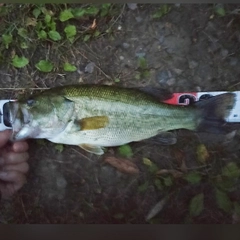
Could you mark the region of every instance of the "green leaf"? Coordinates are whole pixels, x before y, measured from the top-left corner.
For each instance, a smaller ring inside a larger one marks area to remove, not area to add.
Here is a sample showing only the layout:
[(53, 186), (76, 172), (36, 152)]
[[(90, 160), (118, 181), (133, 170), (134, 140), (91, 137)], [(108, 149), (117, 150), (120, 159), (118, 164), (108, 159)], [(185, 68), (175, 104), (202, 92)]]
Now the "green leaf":
[(169, 5), (165, 4), (163, 6), (158, 9), (156, 13), (152, 15), (152, 18), (160, 18), (167, 14), (171, 9), (171, 7)]
[(137, 80), (140, 80), (141, 78), (141, 73), (137, 72), (139, 73), (135, 73), (137, 74), (133, 77)]
[(48, 145), (47, 144), (45, 139), (36, 139), (37, 144), (44, 146)]
[(200, 174), (196, 172), (191, 172), (189, 173), (183, 177), (185, 180), (192, 184), (198, 184), (201, 180), (201, 174)]
[(168, 177), (163, 177), (164, 185), (168, 187), (172, 186), (173, 185), (173, 181), (171, 176), (166, 176)]
[(204, 207), (204, 195), (205, 194), (201, 193), (197, 195), (192, 198), (190, 202), (189, 211), (191, 216), (198, 216), (202, 211)]
[(96, 30), (94, 33), (94, 37), (98, 37), (101, 33), (100, 31)]
[(36, 25), (36, 29), (35, 27), (36, 31), (39, 31), (46, 28), (45, 25), (46, 24), (44, 24), (40, 21), (38, 21)]
[(100, 9), (94, 6), (91, 6), (85, 9), (85, 13), (86, 15), (95, 16), (98, 14), (99, 10)]
[(228, 196), (225, 192), (219, 191), (221, 190), (216, 189), (216, 199), (218, 207), (228, 213), (231, 211), (232, 207), (232, 203)]
[(147, 167), (148, 165), (148, 171), (151, 173), (155, 173), (159, 170), (158, 166), (149, 159), (147, 158), (143, 158), (143, 162)]
[(225, 16), (226, 14), (225, 9), (222, 7), (216, 7), (215, 9), (215, 13), (221, 17)]
[(51, 22), (46, 25), (51, 29), (51, 30), (56, 31), (56, 22), (52, 21)]
[(39, 71), (46, 72), (51, 72), (53, 68), (53, 64), (50, 62), (46, 60), (40, 60), (35, 66)]
[(72, 10), (67, 9), (65, 10), (60, 13), (59, 20), (62, 22), (64, 22), (72, 18), (74, 18), (74, 16), (71, 11)]
[(85, 12), (85, 9), (83, 8), (77, 8), (72, 10), (72, 13), (76, 19), (77, 18), (84, 16)]
[(68, 39), (74, 37), (76, 35), (77, 31), (76, 30), (76, 26), (72, 25), (67, 25), (64, 29), (64, 31), (66, 35), (66, 36)]
[(8, 14), (9, 10), (8, 8), (10, 7), (2, 6), (0, 8), (0, 16), (2, 17)]
[(84, 36), (83, 41), (86, 42), (90, 39), (91, 35), (89, 34), (88, 34)]
[(110, 7), (111, 7), (111, 3), (105, 3), (107, 4), (102, 4), (101, 7), (100, 16), (103, 17), (107, 15), (108, 15)]
[(239, 178), (240, 176), (240, 170), (235, 162), (231, 162), (227, 164), (222, 170), (222, 175), (230, 178)]
[(138, 60), (138, 64), (139, 68), (143, 70), (147, 68), (147, 63), (145, 58), (143, 57), (139, 57)]
[(237, 185), (236, 179), (232, 178), (223, 179), (220, 175), (219, 177), (218, 175), (219, 179), (215, 180), (216, 187), (224, 191), (229, 191), (227, 192), (234, 191), (236, 189)]
[(145, 72), (144, 70), (142, 74), (143, 78), (147, 78), (151, 76), (149, 75), (151, 75), (149, 70), (145, 70)]
[(47, 35), (46, 31), (42, 30), (37, 33), (39, 39), (47, 39)]
[(158, 190), (161, 190), (159, 191), (163, 190), (163, 185), (160, 179), (156, 178), (154, 182), (154, 183)]
[(24, 38), (26, 38), (28, 34), (27, 30), (23, 28), (19, 28), (18, 31), (18, 35), (19, 35)]
[(12, 64), (14, 67), (21, 68), (25, 67), (29, 62), (29, 60), (27, 58), (23, 57), (18, 57), (16, 54), (12, 60)]
[(56, 144), (55, 147), (55, 149), (61, 153), (64, 149), (64, 145), (62, 144)]
[(208, 158), (209, 158), (209, 154), (205, 145), (203, 144), (199, 144), (197, 147), (196, 151), (197, 155), (197, 159), (200, 163), (205, 164)]
[(239, 217), (240, 215), (240, 204), (237, 202), (235, 202), (233, 203), (234, 207), (234, 211)]
[(35, 8), (32, 13), (33, 13), (34, 17), (37, 19), (41, 13), (41, 10), (37, 8)]
[(51, 15), (47, 14), (46, 14), (44, 19), (45, 23), (50, 23), (51, 19)]
[(24, 41), (20, 43), (20, 47), (23, 49), (27, 49), (28, 47), (28, 46), (27, 42)]
[(3, 34), (2, 36), (2, 40), (6, 48), (7, 50), (8, 48), (10, 43), (12, 43), (13, 39), (11, 34)]
[(122, 157), (126, 157), (129, 158), (133, 156), (133, 153), (131, 147), (127, 144), (123, 145), (119, 147), (118, 148), (118, 152)]
[(140, 192), (141, 193), (146, 191), (149, 185), (149, 182), (147, 181), (145, 182), (141, 185), (138, 186), (138, 192)]
[(60, 35), (57, 31), (52, 30), (48, 32), (48, 34), (49, 38), (50, 38), (55, 41), (57, 41), (61, 40), (61, 36)]
[(77, 70), (77, 68), (73, 65), (72, 65), (69, 63), (64, 63), (64, 67), (63, 65), (64, 69), (64, 71), (67, 71), (72, 72)]

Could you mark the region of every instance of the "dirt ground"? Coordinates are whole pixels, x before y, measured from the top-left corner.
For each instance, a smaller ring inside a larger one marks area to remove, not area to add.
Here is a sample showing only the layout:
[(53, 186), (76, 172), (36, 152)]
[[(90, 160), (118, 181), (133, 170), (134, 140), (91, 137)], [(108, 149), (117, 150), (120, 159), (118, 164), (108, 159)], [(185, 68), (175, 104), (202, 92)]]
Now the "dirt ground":
[[(196, 133), (184, 130), (176, 130), (178, 141), (175, 145), (167, 146), (156, 144), (146, 141), (130, 144), (133, 154), (131, 161), (135, 163), (140, 170), (139, 174), (122, 173), (104, 161), (108, 155), (119, 157), (118, 148), (109, 148), (105, 155), (97, 157), (77, 147), (65, 146), (61, 153), (54, 144), (46, 141), (29, 140), (30, 148), (30, 169), (26, 185), (11, 199), (0, 201), (0, 223), (170, 223), (239, 223), (239, 217), (236, 207), (240, 202), (239, 179), (234, 178), (234, 184), (229, 187), (220, 185), (225, 180), (221, 171), (228, 162), (240, 163), (240, 138), (239, 133), (230, 141), (225, 141), (225, 136)], [(31, 60), (27, 67), (19, 69), (3, 64), (0, 68), (0, 88), (43, 88), (75, 83), (89, 83), (115, 85), (129, 87), (148, 86), (167, 89), (174, 92), (189, 91), (239, 90), (240, 62), (240, 16), (231, 12), (240, 7), (236, 5), (223, 5), (228, 14), (222, 17), (215, 14), (213, 4), (173, 4), (170, 11), (164, 16), (156, 19), (151, 17), (162, 5), (152, 4), (138, 4), (136, 8), (118, 3), (119, 14), (107, 22), (96, 22), (101, 26), (112, 25), (112, 32), (86, 42), (80, 39), (69, 46), (56, 47), (49, 45), (36, 45), (23, 51)], [(34, 66), (39, 59), (47, 57), (56, 63), (66, 58), (79, 69), (71, 74), (58, 69), (50, 73), (40, 73)], [(191, 214), (191, 199), (198, 194), (204, 194), (204, 206), (200, 214)], [(150, 171), (143, 159), (148, 159), (157, 166), (159, 170), (166, 170), (165, 174), (157, 176)], [(201, 175), (201, 181), (191, 185), (182, 175), (193, 172)], [(227, 197), (220, 205), (216, 196), (216, 189), (221, 189)], [(20, 93), (13, 90), (1, 91), (2, 97), (15, 97)], [(199, 159), (199, 146), (205, 146), (204, 150), (208, 157), (204, 157), (202, 163)], [(138, 58), (145, 58), (147, 66), (145, 70), (140, 68)], [(154, 217), (147, 217), (153, 207), (157, 213)], [(79, 32), (81, 29), (81, 22), (79, 22)]]

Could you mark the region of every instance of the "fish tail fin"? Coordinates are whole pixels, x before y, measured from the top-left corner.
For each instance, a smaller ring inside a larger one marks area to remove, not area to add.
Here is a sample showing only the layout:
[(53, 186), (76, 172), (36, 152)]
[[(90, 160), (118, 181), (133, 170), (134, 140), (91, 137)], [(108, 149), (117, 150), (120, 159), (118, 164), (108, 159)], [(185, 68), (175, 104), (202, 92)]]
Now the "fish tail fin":
[(233, 125), (230, 124), (226, 122), (226, 120), (230, 114), (236, 102), (236, 93), (232, 93), (228, 92), (230, 93), (224, 93), (213, 97), (209, 99), (200, 101), (194, 104), (196, 105), (196, 106), (199, 110), (197, 131), (216, 133), (227, 133), (233, 130)]

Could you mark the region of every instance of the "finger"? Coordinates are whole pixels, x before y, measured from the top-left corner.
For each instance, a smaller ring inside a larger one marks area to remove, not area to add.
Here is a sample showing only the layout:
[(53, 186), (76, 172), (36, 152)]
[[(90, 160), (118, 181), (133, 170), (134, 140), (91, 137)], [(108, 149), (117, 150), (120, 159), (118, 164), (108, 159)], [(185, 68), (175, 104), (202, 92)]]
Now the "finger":
[(23, 152), (27, 151), (29, 147), (27, 142), (25, 141), (19, 141), (21, 142), (17, 142), (13, 143), (12, 148), (13, 151), (17, 153)]
[(8, 153), (4, 153), (0, 159), (0, 166), (7, 165), (13, 165), (18, 164), (24, 162), (25, 162), (29, 159), (29, 155), (28, 152), (19, 153), (11, 152), (6, 152)]
[(8, 141), (11, 136), (12, 132), (11, 130), (3, 130), (5, 131), (1, 131), (0, 134), (0, 147), (3, 147)]
[(1, 171), (15, 171), (25, 174), (29, 171), (29, 166), (27, 162), (23, 162), (18, 164), (12, 165), (6, 165), (3, 167), (2, 167)]
[[(0, 172), (0, 180), (5, 181), (3, 182), (0, 182), (0, 189), (3, 198), (7, 198), (11, 196), (16, 192), (26, 183), (26, 179), (25, 175), (19, 172), (15, 171), (10, 171), (12, 172)], [(4, 183), (4, 182), (7, 182), (8, 183)]]

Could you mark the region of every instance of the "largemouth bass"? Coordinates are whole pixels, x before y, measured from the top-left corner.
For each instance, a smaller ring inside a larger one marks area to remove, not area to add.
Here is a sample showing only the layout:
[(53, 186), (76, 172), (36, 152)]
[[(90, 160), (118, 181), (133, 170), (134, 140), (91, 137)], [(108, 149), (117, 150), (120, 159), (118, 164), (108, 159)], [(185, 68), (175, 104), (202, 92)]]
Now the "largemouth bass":
[(162, 103), (158, 99), (151, 95), (136, 89), (132, 89), (101, 85), (68, 85), (47, 90), (35, 95), (13, 102), (9, 102), (9, 116), (13, 131), (13, 140), (20, 140), (30, 138), (42, 138), (47, 139), (51, 142), (72, 145), (77, 145), (89, 152), (99, 155), (104, 154), (103, 147), (117, 146), (136, 141), (147, 139), (174, 129), (187, 129), (192, 130), (205, 129), (221, 129), (225, 123), (224, 119), (228, 116), (235, 103), (235, 94), (231, 93), (226, 93), (198, 103), (193, 107), (174, 106)]

